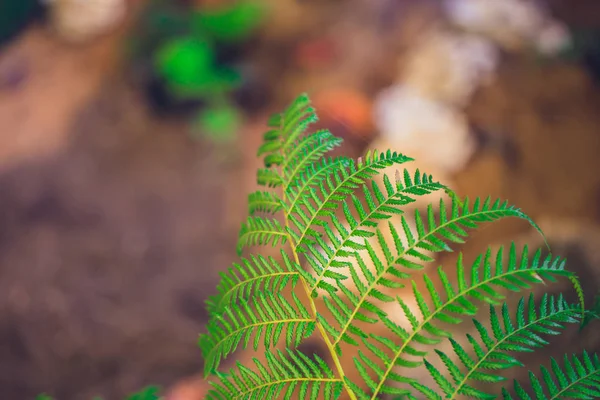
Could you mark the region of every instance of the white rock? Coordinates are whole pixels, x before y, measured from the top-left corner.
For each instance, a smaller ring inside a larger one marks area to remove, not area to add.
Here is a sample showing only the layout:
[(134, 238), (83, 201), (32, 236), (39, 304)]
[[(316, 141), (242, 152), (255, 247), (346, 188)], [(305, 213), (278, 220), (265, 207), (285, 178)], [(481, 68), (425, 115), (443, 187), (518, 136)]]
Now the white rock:
[[(510, 50), (516, 50), (538, 45), (540, 35), (549, 26), (553, 26), (557, 23), (552, 17), (541, 1), (513, 0), (444, 0), (443, 4), (449, 20), (456, 25), (470, 32), (482, 34), (497, 42), (501, 46)], [(568, 36), (568, 32), (564, 31), (558, 36), (556, 27), (550, 32), (545, 35), (555, 35), (554, 46), (542, 44), (543, 47), (550, 49), (554, 52), (570, 42), (564, 36)], [(559, 36), (563, 38), (559, 40), (555, 38)]]
[(489, 40), (473, 35), (458, 34), (435, 29), (417, 42), (412, 52), (408, 55), (401, 79), (403, 84), (409, 86), (427, 98), (462, 107), (469, 103), (474, 92), (481, 85), (492, 81), (499, 59), (499, 51)]
[(545, 27), (538, 35), (536, 41), (536, 48), (543, 54), (549, 56), (555, 55), (568, 48), (572, 45), (572, 38), (567, 28), (564, 24), (557, 22), (552, 22)]
[(374, 104), (374, 117), (383, 137), (389, 142), (392, 150), (401, 152), (446, 175), (452, 174), (463, 169), (475, 150), (475, 143), (470, 133), (469, 126), (463, 113), (441, 103), (423, 97), (411, 88), (403, 85), (396, 85), (381, 92)]
[(126, 14), (126, 0), (45, 0), (51, 7), (50, 15), (53, 28), (62, 38), (70, 42), (78, 43), (83, 42), (108, 32), (123, 20)]

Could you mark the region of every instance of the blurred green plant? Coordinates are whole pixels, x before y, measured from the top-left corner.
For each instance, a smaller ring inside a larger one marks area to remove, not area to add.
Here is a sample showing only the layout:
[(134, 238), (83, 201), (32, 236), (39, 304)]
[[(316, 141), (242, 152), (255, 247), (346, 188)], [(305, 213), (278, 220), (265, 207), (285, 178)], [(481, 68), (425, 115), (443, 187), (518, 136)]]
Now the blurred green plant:
[(234, 129), (240, 124), (227, 122), (241, 120), (241, 112), (230, 103), (229, 95), (243, 83), (240, 72), (234, 66), (219, 59), (219, 53), (239, 50), (259, 27), (265, 16), (265, 8), (260, 0), (239, 0), (230, 5), (223, 5), (191, 10), (171, 1), (155, 0), (150, 3), (142, 17), (131, 44), (133, 59), (150, 60), (152, 75), (160, 81), (169, 96), (176, 102), (197, 102), (204, 105), (204, 110), (195, 120), (194, 128), (208, 129), (207, 136), (220, 141), (228, 140), (234, 137)]
[[(160, 388), (156, 386), (148, 386), (141, 390), (126, 397), (126, 400), (157, 400), (161, 399), (159, 392)], [(36, 397), (36, 400), (54, 400), (54, 398), (46, 394), (41, 394)], [(104, 400), (100, 397), (96, 397), (92, 400)]]

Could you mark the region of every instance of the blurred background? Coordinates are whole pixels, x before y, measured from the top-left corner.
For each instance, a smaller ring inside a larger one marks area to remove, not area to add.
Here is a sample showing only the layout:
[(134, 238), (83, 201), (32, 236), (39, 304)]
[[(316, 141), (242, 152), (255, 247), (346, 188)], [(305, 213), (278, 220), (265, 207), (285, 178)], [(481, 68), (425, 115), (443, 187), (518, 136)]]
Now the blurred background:
[[(463, 195), (505, 197), (541, 222), (555, 248), (567, 255), (592, 295), (598, 291), (600, 264), (600, 156), (600, 2), (594, 0), (127, 0), (0, 0), (0, 399), (32, 399), (42, 391), (61, 399), (118, 399), (151, 383), (173, 391), (172, 399), (202, 399), (201, 354), (195, 342), (207, 319), (203, 302), (216, 286), (218, 273), (235, 261), (235, 242), (241, 221), (246, 217), (246, 196), (255, 186), (256, 155), (268, 115), (281, 109), (302, 91), (310, 94), (320, 116), (319, 125), (346, 139), (339, 152), (356, 157), (373, 147), (406, 152)], [(484, 229), (485, 241), (502, 241), (530, 234), (524, 225), (508, 223)]]

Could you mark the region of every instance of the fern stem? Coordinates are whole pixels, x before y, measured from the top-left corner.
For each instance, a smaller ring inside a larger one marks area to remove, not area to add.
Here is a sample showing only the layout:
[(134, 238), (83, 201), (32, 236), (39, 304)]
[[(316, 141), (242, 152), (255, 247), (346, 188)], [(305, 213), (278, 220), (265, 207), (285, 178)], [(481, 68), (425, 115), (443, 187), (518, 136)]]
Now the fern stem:
[(520, 273), (531, 273), (531, 270), (511, 270), (498, 275), (493, 276), (486, 280), (484, 280), (473, 286), (468, 288), (464, 292), (459, 292), (451, 298), (441, 307), (433, 312), (420, 323), (417, 327), (413, 328), (412, 332), (406, 339), (391, 361), (385, 372), (382, 376), (378, 385), (372, 395), (371, 400), (376, 400), (380, 390), (382, 389), (387, 377), (394, 367), (398, 359), (413, 340), (423, 329), (431, 321), (440, 313), (446, 310), (453, 303), (463, 297), (466, 297), (470, 292), (475, 291), (482, 286), (487, 285), (496, 280), (500, 280), (505, 277)]
[(308, 286), (303, 278), (301, 278), (302, 284), (309, 301), (316, 325), (326, 345), (331, 356), (339, 376), (342, 381), (347, 392), (351, 400), (356, 400), (356, 396), (345, 383), (345, 374), (342, 366), (334, 346), (331, 342), (322, 324), (318, 321), (317, 316), (317, 312), (315, 303), (312, 299), (310, 290), (309, 290)]
[[(340, 379), (342, 382), (351, 400), (357, 400), (355, 395), (345, 382), (345, 373), (338, 356), (322, 324), (318, 320), (317, 316), (318, 314), (315, 303), (311, 294), (311, 292), (305, 279), (300, 275), (300, 280), (311, 309), (313, 319), (320, 333), (322, 338), (326, 345), (331, 356)], [(291, 235), (287, 232), (288, 238), (288, 242), (290, 245), (294, 260), (299, 267), (301, 267), (301, 265), (298, 254), (296, 250), (297, 245), (294, 241)], [(288, 213), (284, 210), (284, 223), (286, 227), (289, 227)], [(283, 199), (284, 205), (286, 200), (286, 194), (283, 190)]]
[[(326, 345), (331, 356), (340, 379), (341, 379), (351, 400), (356, 400), (356, 396), (345, 383), (345, 374), (342, 366), (334, 346), (331, 342), (322, 324), (318, 321), (316, 305), (311, 295), (311, 291), (307, 283), (301, 275), (300, 280), (311, 309), (313, 320), (315, 322), (316, 326), (320, 333), (322, 338)], [(294, 260), (299, 266), (301, 265), (299, 259), (292, 237), (288, 234), (290, 246), (293, 254)], [(286, 215), (285, 222), (286, 226), (289, 226)]]
[(502, 338), (501, 340), (497, 341), (492, 348), (488, 349), (487, 353), (475, 364), (463, 378), (449, 398), (451, 400), (455, 398), (467, 382), (470, 376), (477, 371), (480, 365), (489, 358), (500, 345), (509, 339), (519, 334), (520, 332), (525, 331), (532, 326), (536, 325), (546, 320), (556, 319), (559, 315), (564, 313), (569, 314), (573, 312), (573, 309), (568, 308), (566, 309), (554, 314), (550, 313), (545, 317), (533, 320)]

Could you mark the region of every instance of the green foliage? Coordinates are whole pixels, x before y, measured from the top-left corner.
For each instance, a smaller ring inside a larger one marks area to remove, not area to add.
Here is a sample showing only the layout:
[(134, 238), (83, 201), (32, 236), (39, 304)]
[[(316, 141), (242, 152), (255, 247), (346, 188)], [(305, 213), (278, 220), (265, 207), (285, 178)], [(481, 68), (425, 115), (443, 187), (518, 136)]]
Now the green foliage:
[(207, 97), (226, 92), (239, 85), (238, 73), (217, 64), (215, 50), (217, 46), (228, 45), (241, 42), (254, 32), (262, 21), (265, 11), (260, 1), (252, 0), (237, 1), (230, 5), (200, 9), (185, 9), (161, 0), (155, 0), (148, 7), (138, 29), (141, 36), (134, 41), (134, 50), (141, 54), (150, 53), (154, 63), (154, 67), (160, 77), (164, 79), (168, 86), (177, 96), (188, 97)]
[[(231, 371), (231, 375), (222, 379), (220, 384), (215, 384), (209, 398), (228, 400), (253, 398), (251, 399), (275, 399), (283, 394), (285, 400), (296, 398), (309, 398), (313, 400), (317, 399), (320, 391), (326, 400), (337, 399), (342, 391), (343, 384), (341, 378), (336, 378), (334, 373), (326, 363), (316, 355), (314, 361), (301, 352), (289, 350), (286, 352), (289, 359), (280, 351), (266, 353), (266, 365), (255, 358), (254, 360), (258, 373), (238, 363), (238, 371)], [(297, 388), (297, 396), (293, 396)]]
[(136, 393), (132, 394), (127, 397), (127, 400), (158, 400), (162, 397), (159, 394), (159, 388), (155, 386), (149, 386)]
[(239, 0), (232, 6), (226, 7), (222, 6), (218, 8), (216, 7), (192, 14), (192, 23), (196, 30), (207, 34), (218, 40), (229, 43), (242, 40), (256, 29), (264, 17), (265, 11), (263, 4), (254, 0)]
[[(156, 386), (148, 386), (143, 389), (135, 393), (131, 394), (126, 397), (126, 400), (157, 400), (161, 399), (160, 393), (160, 388)], [(45, 394), (41, 394), (36, 397), (36, 400), (54, 400), (53, 397)], [(96, 397), (92, 400), (102, 400), (102, 397)]]
[[(592, 400), (600, 397), (600, 361), (597, 355), (590, 356), (586, 351), (580, 357), (572, 356), (572, 360), (565, 354), (562, 368), (555, 359), (551, 359), (551, 367), (552, 373), (544, 367), (541, 367), (542, 381), (530, 372), (530, 381), (535, 395), (530, 396), (518, 382), (515, 382), (516, 398), (525, 400), (536, 399), (543, 399), (545, 400), (575, 398)], [(505, 389), (503, 395), (504, 399), (514, 399)]]
[[(510, 217), (525, 220), (541, 233), (539, 228), (524, 212), (502, 200), (460, 198), (428, 174), (400, 169), (392, 178), (381, 171), (413, 160), (397, 152), (370, 152), (363, 158), (327, 157), (328, 152), (342, 143), (327, 130), (307, 133), (317, 117), (307, 95), (300, 96), (281, 114), (273, 115), (258, 154), (264, 157), (264, 167), (258, 171), (257, 182), (264, 188), (249, 195), (249, 217), (240, 230), (238, 249), (240, 254), (257, 245), (278, 247), (282, 258), (249, 255), (223, 273), (215, 295), (206, 302), (211, 320), (199, 341), (205, 360), (205, 372), (214, 386), (207, 399), (317, 398), (320, 394), (326, 398), (377, 399), (384, 395), (398, 395), (408, 399), (497, 398), (487, 390), (505, 379), (499, 372), (522, 365), (517, 354), (543, 347), (568, 324), (586, 323), (598, 316), (598, 307), (583, 313), (583, 295), (577, 277), (565, 268), (565, 260), (538, 252), (532, 256), (526, 246), (519, 251), (513, 243), (508, 249), (488, 250), (467, 267), (460, 254), (454, 269), (437, 268), (437, 272), (423, 270), (436, 253), (453, 251), (452, 246), (466, 242), (469, 232), (482, 224)], [(531, 396), (515, 381), (515, 392), (519, 398), (596, 398), (600, 392), (598, 358), (585, 353), (580, 358), (566, 359), (562, 370), (553, 360), (552, 373), (542, 367), (542, 380), (530, 375), (535, 397)], [(569, 305), (562, 296), (543, 296), (537, 304), (531, 292), (534, 286), (551, 282), (564, 278), (572, 282), (580, 302)], [(254, 366), (238, 363), (226, 373), (220, 371), (221, 363), (236, 350), (249, 348), (264, 354), (264, 362), (254, 358)], [(331, 366), (315, 355), (303, 353), (298, 345), (316, 335), (325, 343), (332, 361)], [(441, 200), (407, 216), (406, 207), (436, 190), (450, 194), (449, 200)], [(436, 390), (402, 374), (403, 369), (421, 368), (440, 387)], [(455, 336), (449, 327), (463, 323), (467, 317), (473, 320), (475, 335)], [(353, 363), (341, 362), (343, 344), (360, 347)], [(513, 307), (506, 297), (523, 292), (530, 292)], [(395, 315), (389, 315), (390, 305), (395, 305), (407, 322), (401, 325)], [(482, 308), (490, 310), (488, 319), (477, 317)], [(413, 290), (400, 296), (393, 293), (405, 287)], [(347, 376), (352, 367), (358, 372), (358, 379)], [(509, 391), (504, 390), (504, 397), (510, 399)], [(367, 327), (377, 325), (377, 333)], [(485, 383), (486, 390), (474, 384)], [(448, 343), (447, 351), (438, 346)]]
[(232, 106), (223, 105), (221, 106), (209, 108), (200, 112), (195, 121), (194, 127), (216, 142), (226, 142), (231, 140), (235, 137), (235, 133), (240, 129), (242, 121), (242, 116), (240, 111)]
[(154, 0), (146, 6), (136, 29), (137, 35), (132, 41), (132, 57), (145, 64), (147, 58), (151, 59), (152, 72), (175, 101), (201, 101), (207, 108), (196, 117), (194, 127), (214, 140), (222, 142), (230, 140), (238, 129), (243, 115), (230, 104), (229, 95), (243, 83), (240, 72), (230, 63), (225, 64), (218, 59), (217, 54), (220, 48), (230, 49), (242, 45), (258, 29), (264, 18), (266, 10), (261, 0), (239, 0), (232, 3), (195, 8), (164, 0)]
[[(444, 352), (436, 350), (437, 355), (441, 358), (451, 378), (446, 377), (430, 363), (425, 361), (426, 367), (447, 397), (454, 398), (459, 394), (479, 399), (491, 399), (496, 398), (472, 387), (467, 382), (471, 380), (489, 383), (496, 383), (505, 379), (496, 375), (495, 371), (524, 365), (510, 353), (521, 352), (528, 352), (548, 344), (542, 335), (557, 335), (566, 323), (578, 323), (581, 312), (578, 304), (572, 305), (568, 304), (561, 298), (543, 297), (541, 306), (537, 309), (532, 295), (526, 307), (524, 299), (519, 302), (515, 318), (511, 316), (507, 305), (503, 303), (499, 317), (494, 306), (490, 307), (490, 318), (491, 332), (476, 320), (472, 320), (479, 335), (479, 343), (472, 335), (467, 335), (469, 346), (473, 348), (474, 359), (453, 337), (449, 338), (454, 352), (462, 367)], [(416, 382), (412, 385), (427, 396), (431, 390)]]

